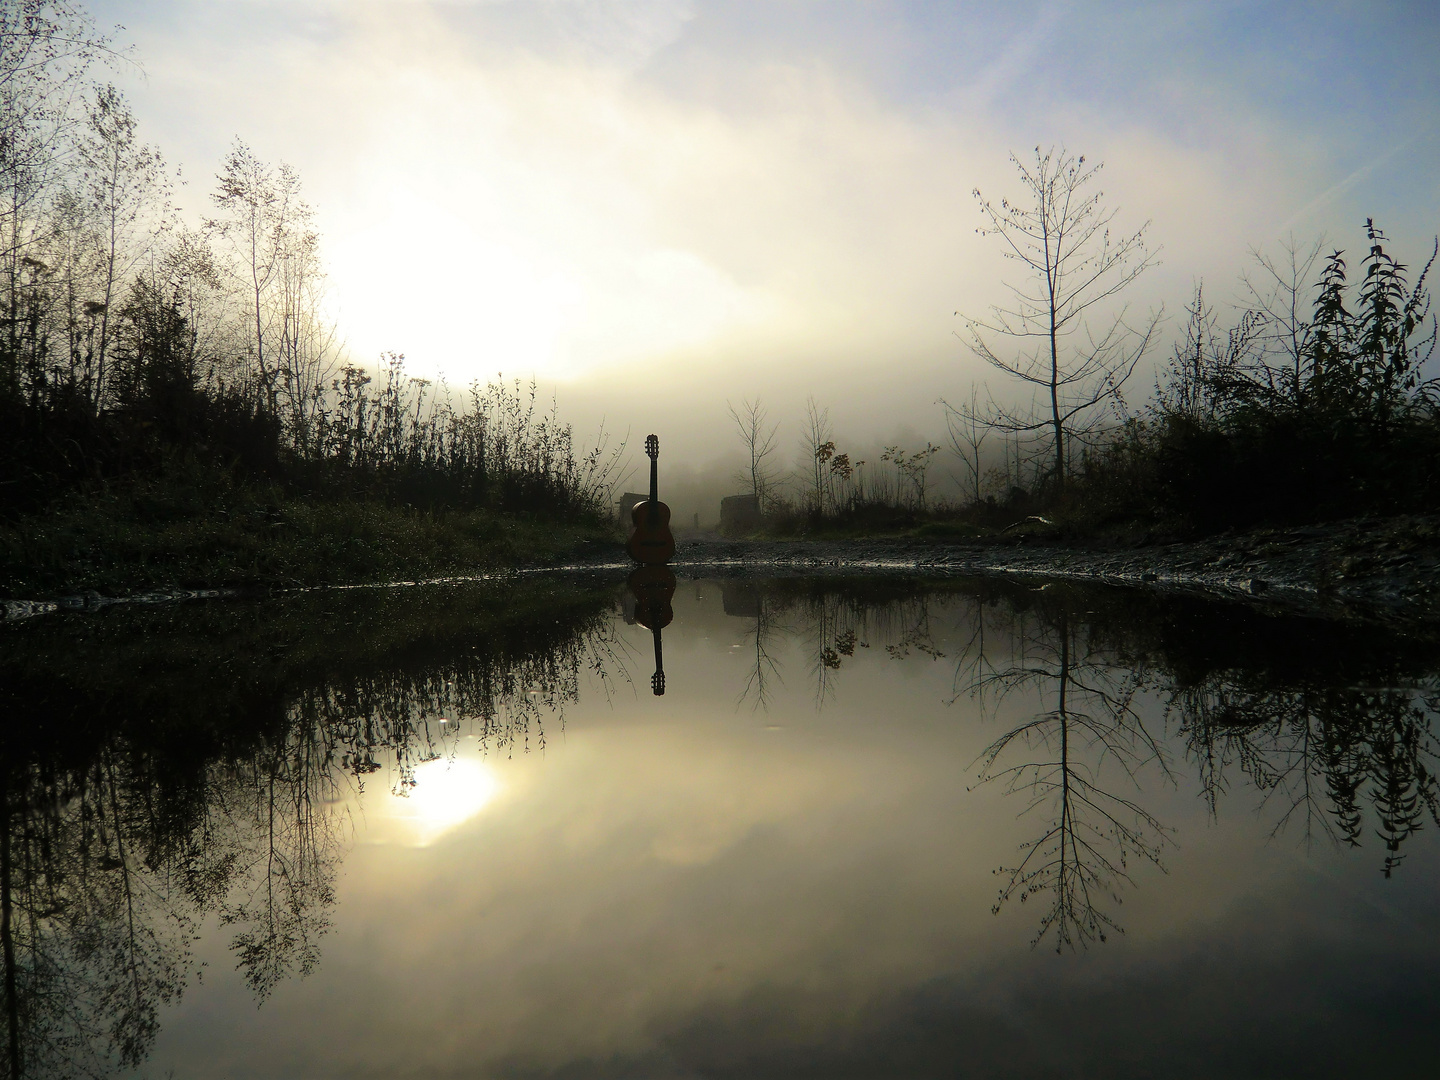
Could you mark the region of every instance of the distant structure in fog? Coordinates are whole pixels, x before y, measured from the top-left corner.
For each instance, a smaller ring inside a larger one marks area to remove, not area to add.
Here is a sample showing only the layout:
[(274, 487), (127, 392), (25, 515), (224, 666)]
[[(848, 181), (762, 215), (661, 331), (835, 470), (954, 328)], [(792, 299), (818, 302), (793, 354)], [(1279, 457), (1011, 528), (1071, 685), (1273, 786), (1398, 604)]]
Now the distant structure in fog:
[(721, 582), (723, 611), (728, 616), (758, 618), (762, 613), (760, 588), (752, 582)]
[(630, 525), (632, 518), (632, 511), (635, 503), (648, 501), (649, 497), (648, 493), (641, 493), (625, 492), (617, 504), (617, 519), (621, 525)]
[(725, 533), (745, 530), (756, 527), (761, 523), (761, 517), (758, 498), (752, 494), (726, 497), (722, 499), (720, 511), (720, 530)]

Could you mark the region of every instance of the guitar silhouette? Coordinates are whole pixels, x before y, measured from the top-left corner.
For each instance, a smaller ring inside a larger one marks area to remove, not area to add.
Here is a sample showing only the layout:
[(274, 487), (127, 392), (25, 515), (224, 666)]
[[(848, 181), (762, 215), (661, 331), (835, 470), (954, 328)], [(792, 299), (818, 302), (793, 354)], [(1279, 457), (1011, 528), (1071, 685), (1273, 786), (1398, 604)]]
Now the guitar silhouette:
[(632, 509), (633, 528), (626, 545), (628, 553), (635, 561), (649, 565), (662, 565), (669, 562), (675, 552), (675, 542), (669, 528), (670, 508), (658, 499), (658, 437), (652, 434), (646, 437), (645, 450), (650, 459), (650, 495), (648, 501), (636, 503)]
[(653, 632), (656, 669), (651, 681), (654, 696), (662, 696), (665, 692), (665, 677), (662, 658), (661, 629), (673, 620), (672, 602), (677, 583), (674, 573), (662, 565), (647, 565), (639, 568), (630, 575), (628, 585), (636, 600), (635, 621)]

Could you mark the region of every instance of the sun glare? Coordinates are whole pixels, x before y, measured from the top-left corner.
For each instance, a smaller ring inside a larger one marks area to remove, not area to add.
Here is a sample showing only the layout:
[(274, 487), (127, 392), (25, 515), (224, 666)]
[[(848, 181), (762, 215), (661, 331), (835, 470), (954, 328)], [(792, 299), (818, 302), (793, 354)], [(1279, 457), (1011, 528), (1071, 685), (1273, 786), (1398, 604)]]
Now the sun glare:
[(552, 376), (563, 360), (557, 334), (580, 303), (580, 288), (559, 265), (543, 265), (516, 246), (480, 234), (473, 224), (420, 197), (405, 199), (405, 229), (399, 208), (383, 205), (374, 209), (380, 221), (337, 241), (334, 271), (350, 346), (358, 351), (357, 360), (370, 363), (381, 350), (406, 353), (418, 375), (444, 371), (462, 386), (472, 378), (493, 376), (500, 368)]
[(426, 846), (473, 818), (492, 800), (499, 790), (499, 782), (491, 770), (479, 762), (462, 759), (447, 760), (442, 758), (420, 764), (414, 772), (415, 783), (406, 796), (391, 796), (384, 814), (399, 826), (397, 839), (414, 846)]

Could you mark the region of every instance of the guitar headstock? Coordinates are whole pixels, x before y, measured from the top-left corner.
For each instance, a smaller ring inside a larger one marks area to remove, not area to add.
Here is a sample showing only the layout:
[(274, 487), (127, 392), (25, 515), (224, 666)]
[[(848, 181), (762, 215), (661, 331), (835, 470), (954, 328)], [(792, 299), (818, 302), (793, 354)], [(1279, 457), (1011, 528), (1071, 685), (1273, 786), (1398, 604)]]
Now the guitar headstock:
[(652, 675), (652, 689), (655, 696), (663, 696), (665, 692), (665, 676), (663, 671), (658, 671)]
[(658, 460), (658, 439), (656, 435), (652, 434), (646, 437), (645, 444), (645, 451), (648, 457), (654, 460)]

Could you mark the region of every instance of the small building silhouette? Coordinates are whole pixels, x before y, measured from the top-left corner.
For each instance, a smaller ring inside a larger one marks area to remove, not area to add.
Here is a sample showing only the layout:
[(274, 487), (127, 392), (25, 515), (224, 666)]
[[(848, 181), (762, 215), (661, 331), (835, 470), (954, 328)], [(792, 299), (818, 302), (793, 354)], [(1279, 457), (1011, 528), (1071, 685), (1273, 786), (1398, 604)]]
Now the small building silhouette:
[(723, 611), (728, 616), (756, 618), (762, 615), (762, 594), (759, 586), (751, 582), (726, 581), (721, 583)]
[(741, 532), (759, 526), (761, 522), (759, 502), (755, 494), (730, 496), (721, 499), (720, 518), (721, 533)]
[(632, 519), (632, 511), (635, 503), (648, 501), (649, 497), (648, 493), (641, 493), (625, 492), (617, 504), (617, 520), (623, 526), (630, 526)]

